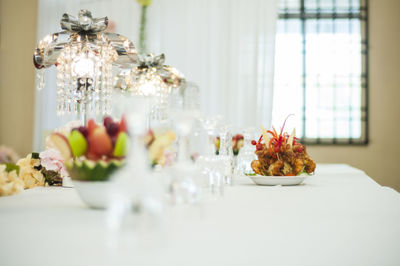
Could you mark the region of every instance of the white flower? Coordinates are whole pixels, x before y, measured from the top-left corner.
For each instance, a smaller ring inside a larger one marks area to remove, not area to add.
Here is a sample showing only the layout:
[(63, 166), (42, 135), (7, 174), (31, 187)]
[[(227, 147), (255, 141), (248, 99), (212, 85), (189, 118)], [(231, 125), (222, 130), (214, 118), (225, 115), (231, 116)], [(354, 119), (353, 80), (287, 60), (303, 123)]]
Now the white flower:
[(20, 167), (19, 176), (25, 184), (25, 188), (32, 188), (38, 186), (43, 186), (45, 180), (43, 174), (39, 171), (34, 168), (35, 166), (39, 166), (40, 164), (40, 160), (38, 159), (33, 159), (31, 158), (31, 154), (30, 154), (25, 158), (23, 158), (18, 161), (17, 164)]
[(8, 172), (6, 170), (6, 166), (4, 165), (0, 165), (0, 196), (12, 195), (20, 192), (23, 191), (24, 187), (24, 183), (19, 177), (17, 174), (16, 170), (15, 170)]

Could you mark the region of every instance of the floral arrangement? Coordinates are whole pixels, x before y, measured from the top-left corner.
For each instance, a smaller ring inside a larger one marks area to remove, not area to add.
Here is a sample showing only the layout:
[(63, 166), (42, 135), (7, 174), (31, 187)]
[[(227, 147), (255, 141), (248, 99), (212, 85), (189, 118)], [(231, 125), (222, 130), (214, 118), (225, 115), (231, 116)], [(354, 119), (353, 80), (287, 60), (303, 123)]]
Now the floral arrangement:
[(10, 163), (4, 164), (0, 164), (0, 196), (13, 195), (27, 189), (33, 188), (37, 186), (60, 186), (63, 182), (63, 178), (67, 177), (67, 173), (65, 169), (61, 155), (57, 150), (47, 150), (40, 153), (33, 153), (29, 154), (24, 158), (19, 159), (16, 164)]
[(69, 177), (68, 173), (64, 164), (63, 159), (61, 155), (57, 150), (53, 149), (47, 149), (39, 154), (41, 164), (40, 169), (45, 179), (45, 182), (50, 185), (62, 185), (67, 177)]
[(18, 170), (16, 169), (9, 169), (6, 164), (0, 164), (0, 196), (6, 196), (15, 194), (19, 193), (24, 190), (24, 183), (18, 174)]
[[(244, 144), (244, 139), (243, 135), (239, 134), (236, 134), (236, 135), (232, 137), (232, 147), (233, 153), (236, 157), (243, 146)], [(216, 137), (214, 140), (214, 143), (217, 155), (219, 154), (220, 144), (220, 137)]]
[(10, 148), (3, 145), (1, 145), (0, 148), (0, 164), (3, 163), (16, 163), (20, 157), (19, 156), (14, 150)]
[(45, 179), (43, 174), (41, 170), (43, 170), (41, 166), (39, 154), (37, 153), (33, 153), (26, 156), (26, 157), (19, 160), (16, 165), (19, 167), (19, 176), (24, 183), (24, 188), (27, 189), (32, 188), (38, 186), (43, 186), (45, 182)]

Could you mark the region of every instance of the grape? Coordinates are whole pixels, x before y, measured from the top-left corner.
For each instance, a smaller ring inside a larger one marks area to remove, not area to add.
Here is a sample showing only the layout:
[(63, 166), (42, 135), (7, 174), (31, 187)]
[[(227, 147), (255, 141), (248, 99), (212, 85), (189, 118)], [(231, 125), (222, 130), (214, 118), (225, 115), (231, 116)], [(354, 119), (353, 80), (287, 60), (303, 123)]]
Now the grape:
[(86, 127), (82, 126), (81, 126), (77, 129), (87, 140), (88, 134), (88, 129)]
[(106, 116), (104, 119), (103, 123), (106, 128), (107, 128), (107, 127), (109, 124), (113, 123), (113, 119), (109, 116)]
[(105, 126), (107, 132), (110, 137), (111, 135), (111, 137), (116, 135), (119, 131), (119, 125), (117, 123), (113, 122), (109, 123)]
[(118, 135), (110, 136), (112, 143), (112, 144), (114, 148), (117, 141), (119, 134)]

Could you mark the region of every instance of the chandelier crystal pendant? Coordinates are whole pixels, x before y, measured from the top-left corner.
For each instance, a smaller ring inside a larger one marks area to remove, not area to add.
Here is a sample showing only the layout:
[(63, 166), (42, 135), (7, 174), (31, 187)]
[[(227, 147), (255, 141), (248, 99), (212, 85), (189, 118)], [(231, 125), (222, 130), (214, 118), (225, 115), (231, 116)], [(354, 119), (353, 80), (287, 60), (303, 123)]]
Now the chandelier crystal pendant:
[(34, 65), (39, 71), (39, 76), (38, 88), (40, 89), (44, 86), (43, 75), (43, 69), (55, 65), (57, 69), (57, 114), (62, 115), (68, 113), (82, 114), (86, 121), (89, 113), (108, 115), (111, 111), (111, 100), (113, 85), (112, 67), (125, 68), (131, 68), (137, 64), (137, 52), (132, 42), (125, 37), (115, 33), (104, 32), (108, 24), (108, 18), (93, 18), (91, 12), (87, 10), (81, 10), (77, 17), (64, 14), (61, 20), (61, 27), (64, 31), (48, 35), (39, 42), (33, 57)]
[(164, 65), (165, 58), (164, 54), (156, 56), (149, 54), (144, 56), (140, 56), (137, 63), (137, 66), (128, 70), (122, 70), (117, 77), (116, 87), (131, 95), (149, 96), (155, 99), (154, 107), (151, 113), (151, 118), (155, 120), (162, 121), (168, 119), (168, 105), (170, 93), (177, 93), (181, 92), (181, 88), (184, 88), (186, 82), (184, 76), (175, 68), (170, 66)]

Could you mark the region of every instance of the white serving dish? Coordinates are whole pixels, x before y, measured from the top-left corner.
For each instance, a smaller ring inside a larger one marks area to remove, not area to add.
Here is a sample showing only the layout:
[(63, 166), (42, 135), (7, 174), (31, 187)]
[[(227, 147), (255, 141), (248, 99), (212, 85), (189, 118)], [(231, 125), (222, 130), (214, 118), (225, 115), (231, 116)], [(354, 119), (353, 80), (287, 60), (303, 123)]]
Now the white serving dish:
[(112, 186), (111, 181), (83, 181), (73, 180), (74, 187), (78, 193), (83, 202), (92, 208), (99, 209), (103, 209), (107, 208), (109, 202)]
[(289, 186), (298, 185), (302, 183), (308, 177), (307, 175), (293, 176), (266, 176), (257, 175), (253, 176), (249, 176), (255, 184), (259, 185), (270, 186), (280, 185), (285, 186)]

